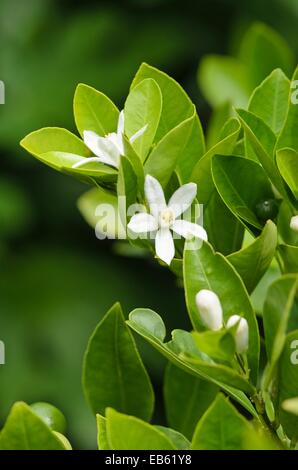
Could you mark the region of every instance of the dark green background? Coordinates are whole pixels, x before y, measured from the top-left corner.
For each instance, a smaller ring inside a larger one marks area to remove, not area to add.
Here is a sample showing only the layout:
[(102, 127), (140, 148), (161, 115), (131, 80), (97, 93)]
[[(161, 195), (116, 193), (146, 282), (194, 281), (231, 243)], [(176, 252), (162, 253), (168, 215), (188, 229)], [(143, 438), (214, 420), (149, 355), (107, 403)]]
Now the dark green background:
[[(0, 107), (0, 143), (1, 163), (0, 186), (0, 337), (6, 344), (6, 364), (0, 368), (0, 421), (4, 420), (14, 400), (49, 401), (63, 410), (69, 425), (69, 436), (76, 448), (95, 446), (95, 421), (84, 402), (80, 381), (82, 357), (89, 336), (99, 319), (115, 300), (120, 300), (126, 313), (136, 307), (151, 307), (163, 315), (169, 328), (187, 325), (183, 296), (169, 273), (149, 261), (115, 256), (112, 242), (99, 242), (90, 228), (84, 222), (76, 208), (76, 199), (86, 189), (82, 184), (48, 169), (21, 150), (18, 143), (25, 134), (42, 126), (62, 126), (74, 130), (72, 99), (77, 82), (84, 82), (106, 92), (120, 107), (128, 91), (129, 85), (140, 63), (145, 61), (164, 70), (180, 81), (196, 102), (204, 127), (211, 111), (202, 98), (196, 83), (196, 70), (201, 57), (207, 53), (234, 53), (245, 29), (255, 20), (264, 21), (283, 34), (293, 48), (297, 47), (298, 4), (296, 0), (208, 0), (204, 1), (146, 0), (106, 1), (0, 0), (0, 78), (6, 84), (6, 104)], [(142, 344), (143, 356), (155, 384), (156, 392), (160, 397), (163, 364), (154, 352)], [(158, 400), (155, 421), (161, 423), (163, 419), (162, 402)]]

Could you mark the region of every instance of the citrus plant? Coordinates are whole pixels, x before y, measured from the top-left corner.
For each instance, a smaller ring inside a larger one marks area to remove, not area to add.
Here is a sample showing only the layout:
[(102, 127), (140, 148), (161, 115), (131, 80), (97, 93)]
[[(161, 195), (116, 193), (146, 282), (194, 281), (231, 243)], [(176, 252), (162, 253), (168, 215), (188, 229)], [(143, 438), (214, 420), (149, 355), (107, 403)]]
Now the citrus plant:
[[(174, 273), (185, 292), (186, 304), (192, 326), (191, 331), (176, 329), (170, 335), (160, 314), (143, 306), (132, 311), (126, 320), (119, 303), (113, 305), (97, 326), (88, 344), (83, 364), (83, 385), (86, 398), (97, 420), (98, 446), (101, 450), (254, 449), (295, 449), (298, 439), (298, 138), (298, 68), (289, 76), (293, 69), (287, 45), (273, 32), (259, 26), (253, 28), (241, 46), (242, 57), (250, 61), (249, 66), (239, 59), (208, 58), (200, 68), (200, 79), (214, 109), (206, 140), (195, 106), (180, 85), (164, 73), (144, 63), (136, 73), (122, 112), (104, 94), (84, 84), (78, 85), (74, 98), (74, 115), (80, 137), (62, 128), (44, 128), (31, 133), (20, 144), (37, 159), (56, 170), (85, 182), (92, 187), (78, 201), (79, 210), (100, 238), (122, 239), (131, 250), (150, 256)], [(60, 413), (46, 404), (27, 405), (19, 402), (14, 405), (0, 436), (0, 449), (69, 449), (70, 445), (64, 436), (64, 420)], [(150, 424), (154, 407), (154, 392), (135, 342), (134, 334), (139, 335), (168, 360), (164, 381), (164, 397), (168, 427)], [(234, 80), (230, 83), (226, 79), (226, 73)]]

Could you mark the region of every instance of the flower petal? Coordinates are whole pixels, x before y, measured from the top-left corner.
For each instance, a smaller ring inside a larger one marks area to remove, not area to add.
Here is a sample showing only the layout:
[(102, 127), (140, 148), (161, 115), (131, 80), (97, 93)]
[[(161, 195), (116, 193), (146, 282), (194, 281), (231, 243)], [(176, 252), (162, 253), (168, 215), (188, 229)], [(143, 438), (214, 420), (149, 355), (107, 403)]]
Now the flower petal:
[(81, 160), (72, 165), (72, 168), (75, 169), (80, 167), (86, 164), (94, 162), (102, 162), (101, 158), (97, 157), (91, 157), (89, 158), (83, 157)]
[(124, 132), (124, 110), (122, 110), (119, 114), (117, 129), (117, 134), (121, 134), (121, 136)]
[(157, 230), (158, 226), (156, 219), (151, 215), (147, 213), (143, 212), (145, 213), (139, 213), (134, 215), (131, 219), (127, 226), (130, 230), (136, 233), (145, 233)]
[(124, 155), (124, 150), (123, 135), (121, 134), (112, 133), (108, 134), (106, 138), (117, 150), (117, 151), (120, 155)]
[(84, 131), (84, 142), (88, 148), (92, 151), (92, 153), (99, 157), (101, 162), (111, 165), (118, 168), (120, 155), (118, 150), (116, 146), (111, 142), (107, 138), (99, 136), (93, 131)]
[(157, 230), (155, 241), (155, 250), (158, 257), (167, 264), (170, 265), (171, 262), (174, 257), (175, 253), (175, 248), (173, 238), (171, 233), (169, 229), (165, 228), (164, 228)]
[(205, 241), (207, 241), (207, 233), (203, 227), (197, 224), (192, 223), (188, 221), (182, 220), (175, 220), (172, 225), (171, 228), (173, 231), (185, 238), (188, 239), (195, 237), (199, 238)]
[(149, 205), (151, 214), (157, 219), (160, 211), (166, 209), (166, 203), (164, 193), (162, 187), (157, 179), (151, 176), (152, 175), (147, 175), (145, 179), (145, 193), (146, 199)]
[(177, 190), (173, 194), (169, 201), (168, 206), (170, 208), (174, 211), (176, 217), (177, 217), (187, 210), (191, 205), (196, 196), (197, 192), (197, 185), (194, 183), (189, 183), (182, 186)]
[(143, 135), (146, 130), (148, 126), (148, 124), (147, 124), (144, 126), (138, 131), (134, 134), (133, 134), (129, 140), (130, 140), (130, 143), (132, 143), (138, 138), (142, 135)]

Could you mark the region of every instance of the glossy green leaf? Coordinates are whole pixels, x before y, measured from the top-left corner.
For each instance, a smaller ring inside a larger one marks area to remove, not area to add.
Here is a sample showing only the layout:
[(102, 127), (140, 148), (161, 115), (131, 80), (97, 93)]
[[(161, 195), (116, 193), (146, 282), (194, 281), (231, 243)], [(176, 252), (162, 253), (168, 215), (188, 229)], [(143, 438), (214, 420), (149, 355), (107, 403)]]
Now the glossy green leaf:
[(145, 63), (143, 63), (140, 67), (132, 83), (131, 88), (132, 89), (136, 86), (143, 80), (147, 78), (155, 79), (162, 93), (162, 110), (158, 129), (156, 134), (155, 141), (158, 142), (163, 137), (172, 129), (182, 122), (189, 118), (193, 115), (193, 104), (183, 88), (172, 78), (165, 73)]
[(0, 450), (64, 450), (65, 447), (52, 431), (34, 412), (26, 403), (20, 402), (16, 402), (13, 406), (5, 424), (0, 434)]
[(278, 191), (283, 195), (285, 195), (284, 186), (276, 165), (274, 159), (274, 151), (276, 143), (276, 137), (272, 130), (259, 118), (252, 113), (239, 108), (237, 112), (240, 120), (245, 132), (246, 137), (257, 157), (271, 181)]
[(288, 148), (280, 149), (277, 153), (276, 159), (279, 170), (284, 180), (291, 190), (297, 201), (298, 199), (298, 154), (295, 150)]
[(226, 56), (212, 55), (207, 55), (201, 61), (198, 72), (198, 79), (200, 88), (210, 105), (215, 108), (222, 105), (227, 102), (231, 102), (235, 106), (241, 106), (245, 107), (248, 101), (251, 89), (246, 68), (241, 62), (234, 58)]
[[(177, 337), (177, 330), (172, 333), (173, 339), (167, 343), (164, 343), (161, 338), (161, 333), (165, 333), (164, 323), (159, 315), (153, 311), (148, 309), (137, 309), (129, 314), (128, 325), (145, 339), (162, 354), (175, 365), (181, 368), (187, 372), (200, 378), (208, 380), (219, 386), (243, 405), (250, 413), (255, 414), (254, 409), (248, 399), (241, 391), (254, 394), (254, 389), (245, 379), (232, 369), (225, 366), (213, 363), (208, 357), (204, 360), (201, 353), (195, 349), (195, 345), (191, 334), (185, 332)], [(156, 330), (159, 336), (154, 335)]]
[(123, 139), (124, 148), (124, 152), (125, 156), (129, 161), (137, 178), (138, 191), (143, 195), (144, 189), (144, 170), (142, 162), (139, 156), (134, 149), (126, 136), (124, 136)]
[(199, 350), (206, 354), (213, 359), (220, 361), (231, 362), (234, 356), (235, 352), (235, 341), (233, 335), (230, 330), (224, 331), (226, 330), (215, 331), (211, 331), (197, 332), (193, 332), (193, 336), (196, 344)]
[(82, 140), (70, 132), (65, 129), (59, 128), (43, 128), (28, 135), (20, 142), (21, 146), (43, 163), (58, 171), (62, 172), (83, 180), (89, 183), (94, 184), (93, 180), (108, 182), (116, 181), (117, 173), (115, 169), (100, 163), (91, 163), (75, 169), (71, 167), (83, 158), (91, 156), (91, 153)]
[(96, 230), (96, 236), (101, 239), (106, 237), (113, 239), (117, 238), (124, 239), (126, 238), (126, 230), (121, 219), (120, 212), (125, 208), (121, 206), (119, 209), (119, 203), (116, 195), (109, 190), (98, 187), (85, 192), (77, 201), (78, 209), (88, 224)]
[(298, 119), (298, 106), (297, 89), (298, 71), (298, 67), (297, 67), (292, 78), (291, 85), (288, 102), (288, 109), (286, 119), (282, 130), (277, 143), (277, 149), (286, 148), (291, 148), (297, 152), (298, 152), (298, 135), (297, 131)]
[[(207, 205), (203, 207), (204, 211), (204, 216), (203, 223), (208, 235), (208, 240), (215, 250), (220, 252), (225, 255), (227, 255), (241, 249), (244, 232), (244, 227), (224, 203), (216, 190), (214, 190)], [(219, 230), (218, 227), (224, 227), (224, 230)], [(216, 225), (214, 222), (216, 219)]]
[(95, 132), (100, 136), (104, 136), (112, 132), (116, 132), (119, 114), (119, 111), (112, 101), (106, 96), (92, 87), (84, 84), (79, 84), (76, 89), (74, 97), (74, 115), (77, 128), (81, 136), (83, 137), (83, 132), (87, 130)]
[(269, 75), (272, 71), (278, 67), (285, 71), (286, 75), (292, 73), (293, 61), (293, 55), (288, 45), (282, 36), (281, 36), (274, 30), (268, 26), (260, 22), (256, 22), (249, 28), (244, 37), (241, 44), (239, 55), (240, 60), (247, 65), (247, 71), (250, 81), (254, 87), (260, 84), (263, 79)]
[(198, 162), (194, 168), (189, 180), (197, 184), (198, 190), (197, 197), (200, 203), (204, 204), (204, 210), (206, 211), (208, 207), (208, 204), (213, 194), (216, 190), (213, 182), (211, 170), (211, 165), (212, 157), (216, 154), (226, 155), (232, 153), (237, 141), (240, 130), (240, 125), (237, 119), (231, 119), (226, 125), (223, 130), (223, 133), (220, 141), (205, 154)]
[(106, 412), (106, 423), (108, 440), (112, 449), (115, 450), (175, 450), (176, 448), (170, 439), (166, 436), (164, 432), (138, 418), (120, 413), (109, 407)]
[(244, 286), (243, 282), (233, 266), (220, 254), (214, 252), (212, 248), (208, 243), (204, 242), (201, 248), (197, 249), (192, 249), (192, 242), (187, 242), (185, 246), (184, 259), (184, 281), (186, 300), (188, 311), (194, 328), (200, 331), (205, 329), (200, 318), (195, 300), (196, 293), (202, 289), (208, 289), (214, 291), (218, 296), (222, 305), (225, 322), (232, 315), (236, 314), (241, 315), (247, 320), (249, 327), (249, 340), (248, 359), (251, 371), (251, 378), (254, 383), (256, 380), (258, 371), (259, 349), (259, 334), (256, 320), (247, 292)]
[(164, 434), (172, 443), (175, 447), (176, 449), (181, 450), (188, 450), (190, 447), (190, 443), (188, 439), (183, 435), (175, 430), (164, 426), (156, 425), (154, 427)]
[(297, 396), (298, 370), (298, 330), (296, 330), (287, 335), (282, 354), (279, 361), (278, 392), (279, 414), (279, 419), (282, 426), (288, 437), (297, 440), (298, 436), (297, 429), (298, 431), (298, 416), (285, 410), (282, 405), (285, 400), (293, 398)]
[(297, 273), (298, 271), (298, 246), (285, 245), (283, 245), (285, 244), (279, 245), (278, 250), (281, 256), (283, 263), (283, 268), (285, 273)]
[[(50, 127), (46, 127), (28, 134), (20, 143), (22, 147), (34, 156), (38, 158), (49, 152), (60, 152), (78, 155), (82, 157), (88, 157), (91, 153), (82, 140), (67, 130), (62, 128)], [(53, 168), (57, 167), (59, 163), (55, 162), (53, 164)]]
[(277, 361), (282, 350), (285, 339), (287, 333), (294, 329), (298, 329), (298, 299), (295, 300), (295, 294), (297, 298), (298, 290), (298, 278), (296, 273), (291, 275), (285, 275), (279, 278), (269, 286), (263, 310), (263, 318), (267, 355), (271, 363), (273, 360)]
[(153, 410), (154, 397), (150, 380), (145, 370), (131, 334), (125, 323), (120, 304), (115, 304), (100, 322), (90, 339), (84, 360), (83, 377), (83, 384), (86, 397), (94, 413), (104, 414), (106, 407), (113, 406), (123, 412), (127, 412), (149, 421)]
[(104, 164), (97, 162), (91, 162), (82, 166), (78, 168), (72, 168), (73, 164), (81, 160), (81, 158), (78, 159), (77, 157), (70, 154), (64, 154), (60, 152), (48, 152), (47, 154), (43, 154), (42, 157), (53, 163), (54, 159), (60, 161), (62, 166), (58, 169), (62, 172), (68, 175), (76, 178), (82, 181), (95, 186), (97, 182), (101, 184), (104, 183), (114, 183), (117, 181), (117, 177), (118, 173), (116, 169)]
[(132, 166), (130, 162), (126, 157), (122, 156), (120, 162), (117, 184), (117, 194), (118, 198), (123, 198), (126, 202), (126, 204), (123, 204), (120, 211), (120, 214), (123, 225), (126, 225), (127, 208), (136, 202), (137, 194), (138, 190), (137, 177)]
[(132, 88), (126, 100), (124, 109), (125, 117), (125, 134), (130, 138), (141, 129), (146, 126), (145, 132), (132, 143), (133, 148), (141, 158), (144, 161), (154, 140), (160, 119), (162, 107), (162, 97), (160, 89), (155, 80), (149, 78), (142, 81)]
[(282, 238), (284, 243), (290, 245), (298, 245), (298, 233), (291, 229), (290, 224), (291, 217), (296, 214), (295, 213), (292, 208), (287, 201), (283, 201), (280, 206), (278, 215), (277, 224), (279, 234)]
[[(160, 140), (149, 155), (144, 167), (145, 173), (157, 178), (163, 187), (165, 187), (169, 181), (177, 165), (182, 173), (185, 174), (188, 163), (181, 165), (180, 160), (184, 159), (187, 160), (190, 154), (196, 158), (196, 142), (190, 142), (194, 135), (193, 130), (196, 119), (196, 115), (193, 108), (193, 116), (184, 121), (174, 128)], [(188, 148), (190, 153), (186, 153)], [(191, 165), (189, 171), (194, 163), (194, 161)]]
[(289, 80), (281, 69), (275, 69), (254, 91), (250, 100), (248, 110), (255, 115), (263, 120), (273, 131), (276, 135), (280, 132), (283, 126), (286, 116), (288, 104), (287, 103), (290, 87), (290, 82)]
[(212, 172), (214, 183), (223, 201), (239, 220), (244, 223), (250, 230), (250, 226), (256, 227), (255, 233), (262, 229), (262, 222), (257, 218), (256, 211), (257, 205), (263, 201), (274, 199), (270, 183), (261, 165), (251, 160), (242, 157), (215, 155), (212, 160)]
[(274, 223), (269, 220), (265, 225), (261, 234), (254, 242), (238, 251), (233, 253), (228, 256), (229, 261), (235, 268), (240, 275), (245, 285), (248, 292), (251, 293), (257, 285), (269, 267), (274, 256), (277, 244), (277, 229)]
[(216, 399), (197, 424), (192, 441), (192, 450), (240, 450), (244, 448), (244, 438), (249, 429), (252, 433), (249, 423), (245, 419), (223, 395), (219, 394)]
[(96, 415), (97, 427), (97, 439), (98, 449), (101, 450), (111, 450), (107, 435), (106, 422), (107, 421), (105, 417), (99, 414)]
[[(197, 183), (198, 189), (198, 198), (199, 202), (204, 204), (204, 226), (207, 231), (209, 240), (216, 250), (226, 254), (233, 252), (241, 247), (244, 230), (240, 223), (234, 215), (223, 202), (216, 189), (212, 178), (211, 167), (211, 162), (213, 155), (219, 153), (224, 155), (233, 153), (236, 144), (240, 129), (240, 125), (238, 119), (230, 118), (221, 130), (217, 144), (208, 151), (195, 167), (191, 176), (191, 180)], [(219, 231), (214, 223), (214, 219), (218, 221), (218, 225), (227, 227), (225, 231)]]
[(167, 420), (170, 426), (179, 431), (188, 438), (191, 439), (195, 427), (199, 419), (213, 401), (219, 389), (215, 384), (201, 379), (186, 372), (182, 369), (175, 366), (169, 362), (165, 372), (164, 391), (164, 397), (166, 410)]

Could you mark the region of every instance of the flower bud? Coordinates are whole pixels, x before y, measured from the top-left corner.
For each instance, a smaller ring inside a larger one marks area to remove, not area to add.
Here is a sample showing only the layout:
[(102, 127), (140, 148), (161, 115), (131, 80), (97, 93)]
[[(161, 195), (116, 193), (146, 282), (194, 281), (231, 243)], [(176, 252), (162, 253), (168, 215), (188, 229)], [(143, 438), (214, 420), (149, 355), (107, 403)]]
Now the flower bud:
[(298, 215), (292, 217), (290, 223), (290, 227), (293, 231), (298, 232)]
[(206, 327), (207, 327), (211, 330), (218, 330), (222, 328), (223, 324), (223, 318), (222, 309), (220, 301), (218, 297), (214, 292), (209, 290), (204, 289), (199, 291), (196, 295), (196, 304), (200, 314), (202, 320)]
[(227, 324), (227, 328), (233, 327), (237, 322), (238, 324), (235, 334), (236, 352), (241, 354), (247, 351), (248, 348), (249, 332), (248, 324), (246, 319), (241, 317), (238, 315), (233, 315), (228, 319)]

